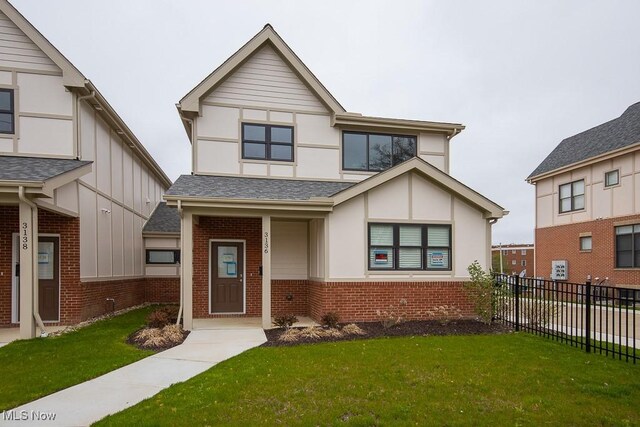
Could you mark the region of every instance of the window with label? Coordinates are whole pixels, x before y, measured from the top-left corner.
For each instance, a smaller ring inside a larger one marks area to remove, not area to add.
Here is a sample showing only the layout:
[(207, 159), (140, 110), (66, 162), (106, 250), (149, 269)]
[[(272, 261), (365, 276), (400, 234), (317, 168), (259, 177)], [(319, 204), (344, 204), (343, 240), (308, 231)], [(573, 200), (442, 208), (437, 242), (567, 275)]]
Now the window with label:
[(584, 209), (585, 205), (585, 185), (584, 180), (578, 180), (573, 182), (559, 186), (559, 209), (560, 213), (575, 211)]
[(153, 249), (146, 249), (146, 264), (180, 264), (180, 250)]
[(616, 268), (640, 268), (640, 224), (628, 225), (615, 227), (615, 264)]
[(15, 122), (14, 99), (14, 90), (10, 89), (0, 89), (0, 133), (9, 134), (15, 133)]
[(278, 161), (292, 162), (294, 157), (293, 152), (293, 127), (276, 125), (269, 125), (242, 123), (242, 155), (243, 159), (269, 160)]
[(382, 171), (408, 160), (417, 155), (417, 145), (415, 136), (411, 136), (365, 133), (344, 131), (343, 134), (343, 170), (371, 171)]
[(369, 261), (368, 265), (370, 270), (451, 270), (451, 225), (370, 223), (369, 228)]
[(615, 186), (619, 184), (619, 170), (614, 170), (605, 173), (605, 187), (610, 187)]

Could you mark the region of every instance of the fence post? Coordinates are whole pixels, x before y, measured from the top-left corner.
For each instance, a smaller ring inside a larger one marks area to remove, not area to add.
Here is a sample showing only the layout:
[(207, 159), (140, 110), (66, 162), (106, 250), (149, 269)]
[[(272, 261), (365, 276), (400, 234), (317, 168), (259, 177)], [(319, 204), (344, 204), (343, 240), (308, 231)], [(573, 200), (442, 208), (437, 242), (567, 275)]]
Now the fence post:
[(520, 330), (520, 297), (519, 299), (520, 290), (519, 275), (516, 275), (511, 277), (515, 277), (515, 290), (514, 288), (515, 294), (515, 330), (518, 331)]
[(590, 338), (591, 332), (591, 291), (592, 293), (591, 285), (591, 281), (592, 280), (588, 279), (585, 284), (586, 308), (585, 320), (586, 340), (586, 352), (589, 353), (591, 352), (591, 336)]

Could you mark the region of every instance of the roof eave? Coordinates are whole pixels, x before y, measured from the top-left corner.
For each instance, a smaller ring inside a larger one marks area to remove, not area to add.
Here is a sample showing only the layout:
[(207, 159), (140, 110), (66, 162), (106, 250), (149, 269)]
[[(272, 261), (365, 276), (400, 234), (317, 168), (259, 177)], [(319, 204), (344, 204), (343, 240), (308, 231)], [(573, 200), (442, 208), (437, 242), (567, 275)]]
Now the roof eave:
[(392, 130), (398, 129), (421, 132), (437, 132), (452, 135), (456, 134), (465, 129), (465, 125), (453, 123), (412, 120), (364, 116), (353, 114), (335, 114), (331, 120), (331, 125), (337, 127), (364, 128), (379, 128)]
[(331, 211), (333, 208), (333, 201), (328, 198), (313, 198), (309, 200), (291, 200), (269, 199), (249, 199), (227, 198), (218, 198), (175, 195), (165, 195), (163, 197), (166, 201), (168, 206), (177, 206), (179, 200), (182, 207), (214, 207), (237, 208), (263, 209), (276, 210), (301, 210), (324, 211)]

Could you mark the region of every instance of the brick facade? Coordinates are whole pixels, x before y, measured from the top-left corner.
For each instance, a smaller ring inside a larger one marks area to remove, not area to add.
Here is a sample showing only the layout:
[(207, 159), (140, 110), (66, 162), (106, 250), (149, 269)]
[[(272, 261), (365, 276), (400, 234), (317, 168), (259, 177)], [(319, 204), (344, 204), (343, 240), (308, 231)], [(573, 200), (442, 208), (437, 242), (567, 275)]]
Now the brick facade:
[(492, 246), (492, 267), (495, 272), (500, 272), (500, 253), (502, 250), (502, 269), (505, 274), (520, 274), (521, 272), (526, 270), (527, 276), (532, 276), (534, 271), (534, 266), (535, 250), (533, 245), (512, 245)]
[[(179, 302), (179, 278), (137, 278), (88, 282), (80, 282), (79, 219), (65, 216), (39, 209), (38, 226), (40, 234), (55, 234), (60, 236), (60, 324), (72, 324), (116, 310), (147, 302)], [(14, 206), (0, 206), (0, 273), (0, 326), (15, 326), (11, 321), (12, 299), (12, 235), (18, 231), (19, 221), (18, 207)]]
[(272, 280), (271, 285), (271, 304), (272, 316), (291, 314), (299, 316), (310, 316), (309, 299), (309, 282), (306, 280)]
[[(609, 277), (609, 285), (620, 286), (640, 286), (640, 269), (615, 269), (615, 235), (614, 224), (629, 221), (633, 221), (640, 224), (640, 215), (612, 218), (536, 229), (536, 269), (535, 276), (549, 279), (551, 271), (551, 261), (556, 260), (567, 260), (569, 273), (568, 281), (583, 283), (589, 274), (593, 279)], [(591, 233), (592, 239), (592, 250), (588, 252), (581, 252), (579, 238), (581, 233)]]

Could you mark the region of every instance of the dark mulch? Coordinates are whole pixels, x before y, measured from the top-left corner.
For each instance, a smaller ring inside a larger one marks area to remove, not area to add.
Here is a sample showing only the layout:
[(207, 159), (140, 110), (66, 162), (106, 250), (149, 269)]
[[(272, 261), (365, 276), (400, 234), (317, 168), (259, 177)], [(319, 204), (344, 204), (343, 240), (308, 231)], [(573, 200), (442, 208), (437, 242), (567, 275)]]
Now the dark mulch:
[(445, 323), (434, 320), (427, 321), (408, 321), (385, 329), (380, 322), (355, 322), (359, 327), (365, 331), (366, 335), (352, 335), (341, 337), (301, 338), (294, 342), (279, 341), (280, 335), (286, 331), (282, 329), (273, 329), (265, 331), (268, 341), (261, 346), (268, 347), (293, 346), (302, 344), (343, 341), (384, 337), (413, 336), (448, 335), (503, 334), (513, 330), (505, 325), (494, 323), (489, 325), (475, 320), (458, 320)]
[(178, 342), (170, 343), (164, 346), (157, 346), (151, 347), (143, 346), (140, 340), (136, 339), (136, 334), (141, 330), (145, 328), (141, 328), (130, 335), (127, 339), (127, 343), (136, 347), (142, 350), (151, 350), (155, 352), (160, 352), (169, 349), (178, 345), (182, 344), (187, 337), (191, 331), (183, 330), (182, 339)]

